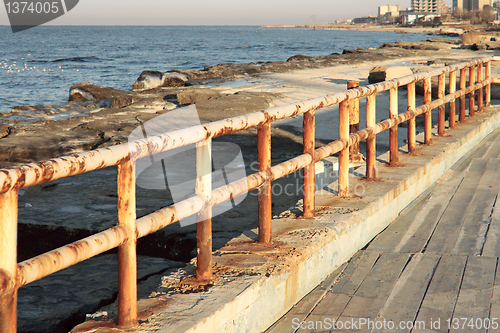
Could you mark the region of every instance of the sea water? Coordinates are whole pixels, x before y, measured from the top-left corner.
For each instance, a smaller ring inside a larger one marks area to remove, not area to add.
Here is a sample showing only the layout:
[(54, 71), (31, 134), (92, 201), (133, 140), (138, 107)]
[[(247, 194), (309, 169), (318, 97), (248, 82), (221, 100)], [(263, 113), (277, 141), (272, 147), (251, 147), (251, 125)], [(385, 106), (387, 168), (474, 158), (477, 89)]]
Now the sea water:
[(13, 34), (8, 26), (0, 26), (0, 112), (10, 112), (12, 107), (24, 105), (47, 105), (64, 103), (67, 99), (70, 85), (82, 82), (92, 82), (96, 84), (131, 91), (132, 85), (143, 70), (155, 70), (159, 71), (197, 69), (222, 63), (242, 63), (276, 61), (283, 61), (294, 55), (301, 54), (309, 56), (327, 55), (349, 49), (379, 47), (386, 42), (394, 42), (398, 40), (419, 41), (427, 37), (422, 34), (403, 34), (392, 32), (380, 32), (337, 30), (306, 30), (302, 28), (265, 28), (254, 26), (42, 26)]

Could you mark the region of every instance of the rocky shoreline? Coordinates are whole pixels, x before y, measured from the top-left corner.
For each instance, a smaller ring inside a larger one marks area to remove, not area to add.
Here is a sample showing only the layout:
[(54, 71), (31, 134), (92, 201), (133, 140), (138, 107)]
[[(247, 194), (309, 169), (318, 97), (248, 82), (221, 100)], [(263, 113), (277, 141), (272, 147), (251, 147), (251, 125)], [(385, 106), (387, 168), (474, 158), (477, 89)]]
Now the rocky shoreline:
[[(268, 92), (255, 92), (248, 89), (263, 75), (274, 73), (286, 73), (297, 70), (314, 69), (344, 65), (351, 65), (420, 56), (434, 57), (437, 51), (458, 48), (469, 49), (474, 46), (461, 46), (458, 39), (439, 38), (416, 42), (408, 42), (386, 43), (379, 48), (346, 50), (341, 54), (312, 57), (298, 54), (284, 61), (242, 64), (223, 64), (207, 67), (202, 70), (172, 71), (163, 73), (152, 71), (144, 71), (134, 84), (132, 93), (108, 87), (102, 87), (89, 83), (82, 83), (71, 86), (69, 90), (69, 101), (60, 105), (46, 106), (21, 106), (13, 108), (11, 113), (3, 114), (0, 126), (0, 159), (2, 167), (48, 159), (77, 152), (126, 142), (129, 133), (142, 122), (184, 105), (195, 103), (199, 112), (202, 123), (247, 113), (273, 106), (275, 100), (280, 98), (279, 89), (268, 89)], [(220, 83), (242, 80), (244, 84), (240, 87), (226, 86)]]

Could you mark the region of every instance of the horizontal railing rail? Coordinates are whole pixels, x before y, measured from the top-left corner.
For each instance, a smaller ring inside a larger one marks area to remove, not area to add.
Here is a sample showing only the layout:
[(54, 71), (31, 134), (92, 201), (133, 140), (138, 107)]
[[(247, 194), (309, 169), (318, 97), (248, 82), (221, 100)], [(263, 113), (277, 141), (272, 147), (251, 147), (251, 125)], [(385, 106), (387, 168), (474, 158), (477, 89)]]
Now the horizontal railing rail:
[[(136, 240), (148, 235), (194, 214), (198, 214), (197, 232), (198, 248), (197, 275), (200, 280), (209, 280), (212, 276), (211, 220), (213, 207), (258, 188), (259, 192), (259, 242), (268, 243), (272, 242), (271, 213), (271, 182), (303, 169), (304, 189), (304, 218), (312, 218), (315, 213), (315, 163), (339, 152), (339, 196), (348, 197), (349, 148), (366, 140), (366, 179), (375, 179), (376, 134), (390, 130), (390, 166), (399, 165), (398, 148), (398, 125), (408, 121), (408, 154), (416, 154), (416, 130), (415, 117), (425, 114), (424, 143), (431, 144), (432, 116), (431, 111), (438, 108), (438, 135), (445, 135), (445, 104), (450, 105), (449, 128), (454, 129), (456, 121), (455, 100), (459, 100), (459, 122), (465, 122), (465, 97), (469, 96), (469, 116), (475, 116), (476, 94), (478, 111), (491, 104), (491, 83), (500, 81), (491, 78), (491, 61), (498, 60), (491, 56), (366, 86), (304, 101), (175, 131), (120, 145), (0, 170), (0, 221), (3, 232), (0, 236), (0, 333), (16, 332), (16, 305), (18, 288), (99, 254), (118, 247), (119, 275), (119, 325), (125, 327), (137, 326), (136, 253)], [(118, 203), (118, 221), (117, 226), (17, 264), (17, 203), (18, 191), (23, 188), (112, 166), (117, 166)], [(197, 170), (196, 195), (192, 197), (137, 219), (135, 208), (135, 166), (138, 159), (186, 146), (197, 144)], [(211, 139), (254, 127), (258, 127), (258, 172), (216, 189), (211, 188)], [(271, 122), (303, 114), (303, 154), (276, 165), (271, 166)], [(339, 104), (339, 139), (319, 148), (315, 149), (315, 110)], [(366, 128), (353, 133), (349, 131), (349, 101), (357, 100), (366, 96)], [(377, 124), (375, 118), (376, 93), (389, 91), (389, 118)], [(408, 110), (401, 114), (398, 109), (398, 87), (407, 87)], [(424, 104), (416, 108), (415, 87), (417, 81), (424, 81)], [(438, 98), (432, 101), (431, 78), (438, 76)], [(450, 77), (449, 92), (446, 96), (446, 73)], [(457, 72), (460, 72), (459, 88), (457, 92)], [(466, 81), (467, 73), (469, 78), (468, 86)]]

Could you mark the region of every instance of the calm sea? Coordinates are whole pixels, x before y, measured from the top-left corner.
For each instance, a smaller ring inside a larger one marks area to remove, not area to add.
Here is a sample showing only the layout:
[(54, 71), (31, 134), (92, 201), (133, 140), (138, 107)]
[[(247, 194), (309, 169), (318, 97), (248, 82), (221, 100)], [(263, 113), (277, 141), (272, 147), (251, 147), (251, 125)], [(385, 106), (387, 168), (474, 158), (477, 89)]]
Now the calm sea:
[(336, 52), (342, 53), (343, 49), (378, 47), (385, 42), (393, 42), (398, 40), (417, 41), (427, 38), (421, 34), (402, 34), (390, 32), (319, 30), (314, 31), (296, 28), (271, 28), (222, 26), (218, 27), (180, 26), (142, 27), (66, 26), (62, 27), (44, 26), (13, 34), (8, 26), (0, 26), (0, 112), (9, 112), (12, 107), (22, 105), (62, 104), (67, 100), (69, 86), (81, 82), (90, 82), (129, 91), (136, 79), (143, 70), (201, 69), (206, 66), (222, 63), (241, 63), (284, 60), (298, 53), (311, 56), (326, 55)]

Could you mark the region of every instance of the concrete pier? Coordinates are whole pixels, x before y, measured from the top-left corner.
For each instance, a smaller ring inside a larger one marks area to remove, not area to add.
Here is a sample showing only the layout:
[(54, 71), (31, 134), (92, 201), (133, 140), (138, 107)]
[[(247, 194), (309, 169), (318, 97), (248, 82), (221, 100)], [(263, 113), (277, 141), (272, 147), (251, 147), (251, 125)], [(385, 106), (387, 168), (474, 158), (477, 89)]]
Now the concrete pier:
[[(417, 136), (418, 156), (407, 156), (404, 148), (400, 148), (400, 167), (389, 167), (389, 154), (377, 157), (377, 179), (369, 182), (363, 178), (363, 170), (353, 169), (349, 179), (351, 192), (349, 198), (341, 199), (336, 196), (337, 185), (334, 183), (317, 193), (316, 204), (318, 208), (317, 218), (311, 219), (277, 218), (273, 220), (273, 243), (269, 245), (257, 245), (257, 231), (246, 232), (229, 243), (214, 255), (214, 273), (217, 278), (208, 285), (201, 285), (189, 278), (192, 273), (187, 269), (174, 276), (163, 281), (169, 288), (159, 288), (151, 298), (139, 301), (141, 323), (136, 332), (260, 332), (265, 330), (326, 278), (336, 269), (340, 267), (381, 232), (416, 198), (428, 189), (458, 161), (500, 125), (500, 108), (493, 107), (470, 118), (444, 137), (433, 136), (433, 145), (423, 145), (423, 136)], [(75, 332), (85, 332), (89, 322), (73, 330)], [(193, 292), (186, 294), (181, 293), (190, 284)], [(107, 309), (112, 317), (114, 311), (112, 306)], [(148, 307), (154, 301), (155, 307)]]

